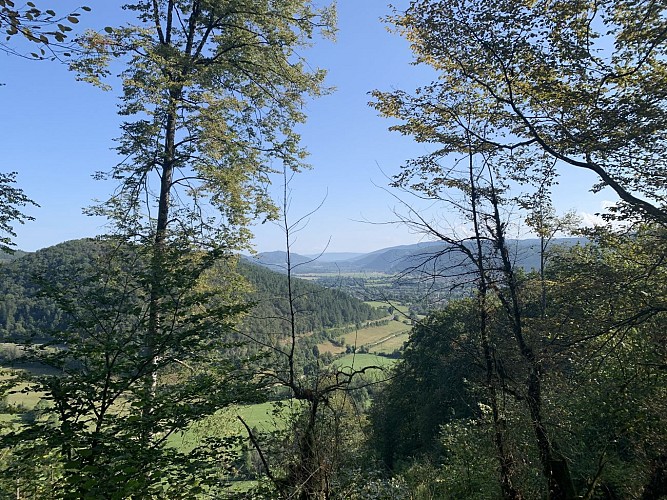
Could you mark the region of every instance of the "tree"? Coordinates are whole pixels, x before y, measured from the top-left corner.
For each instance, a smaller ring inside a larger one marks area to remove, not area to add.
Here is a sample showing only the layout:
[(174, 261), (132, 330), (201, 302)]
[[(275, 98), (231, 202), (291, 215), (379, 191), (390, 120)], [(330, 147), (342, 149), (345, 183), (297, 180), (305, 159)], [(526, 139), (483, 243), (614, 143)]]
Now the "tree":
[(322, 94), (323, 71), (309, 71), (297, 50), (305, 46), (318, 29), (330, 34), (333, 11), (314, 9), (310, 1), (269, 2), (265, 0), (223, 1), (137, 1), (124, 7), (137, 14), (137, 24), (87, 34), (81, 39), (83, 54), (71, 64), (81, 78), (101, 85), (111, 62), (124, 64), (120, 113), (127, 118), (116, 148), (124, 160), (104, 176), (118, 181), (119, 187), (111, 198), (90, 210), (110, 220), (110, 232), (95, 268), (81, 275), (80, 295), (57, 289), (53, 291), (72, 319), (70, 328), (53, 338), (66, 341), (69, 349), (34, 350), (42, 361), (64, 369), (67, 377), (47, 377), (36, 381), (53, 401), (53, 410), (60, 418), (58, 426), (37, 429), (60, 446), (60, 458), (66, 462), (63, 495), (161, 496), (194, 495), (211, 477), (197, 465), (211, 459), (216, 448), (203, 447), (183, 456), (166, 447), (167, 437), (232, 401), (236, 384), (222, 358), (225, 330), (241, 308), (235, 304), (232, 278), (222, 276), (213, 287), (204, 280), (217, 267), (233, 261), (232, 253), (248, 245), (250, 220), (274, 215), (275, 209), (266, 192), (272, 161), (294, 171), (302, 167), (305, 155), (293, 126), (306, 119), (301, 109), (306, 98)]
[(106, 35), (91, 33), (82, 40), (87, 54), (72, 65), (86, 79), (99, 84), (109, 72), (106, 66), (112, 58), (123, 58), (127, 68), (123, 73), (122, 115), (137, 116), (136, 121), (123, 123), (117, 151), (125, 159), (108, 174), (121, 183), (116, 195), (98, 210), (114, 219), (119, 234), (151, 248), (150, 317), (144, 350), (152, 359), (161, 326), (160, 304), (170, 292), (162, 286), (168, 279), (169, 246), (185, 243), (188, 247), (220, 254), (246, 245), (249, 237), (247, 226), (252, 218), (274, 212), (264, 188), (271, 170), (266, 166), (275, 160), (296, 171), (305, 155), (293, 126), (306, 118), (300, 109), (306, 96), (320, 95), (323, 71), (308, 72), (295, 50), (307, 44), (316, 29), (329, 32), (330, 11), (315, 12), (309, 1), (286, 2), (276, 6), (264, 0), (207, 3), (199, 1), (138, 2), (125, 7), (136, 12), (140, 25), (106, 29)]
[[(568, 422), (569, 430), (562, 434), (567, 442), (567, 435), (580, 436), (576, 441), (567, 443), (569, 456), (580, 457), (574, 466), (591, 478), (597, 478), (595, 486), (621, 497), (641, 496), (643, 489), (644, 498), (659, 498), (667, 493), (664, 482), (665, 465), (663, 459), (667, 450), (664, 418), (667, 401), (664, 390), (666, 358), (664, 333), (666, 316), (663, 259), (666, 240), (663, 227), (641, 226), (630, 232), (614, 234), (599, 230), (597, 243), (560, 251), (548, 273), (551, 321), (561, 326), (552, 335), (552, 363), (563, 367), (560, 383), (564, 384), (551, 409), (552, 418)], [(586, 450), (578, 449), (583, 439)]]
[[(471, 135), (488, 149), (512, 153), (517, 174), (525, 158), (544, 153), (562, 165), (593, 171), (601, 181), (592, 190), (608, 186), (616, 192), (623, 204), (617, 215), (633, 215), (664, 223), (667, 217), (664, 205), (665, 169), (663, 162), (667, 124), (664, 53), (667, 42), (667, 26), (663, 4), (645, 0), (587, 2), (556, 1), (529, 2), (456, 0), (438, 1), (417, 0), (403, 13), (396, 13), (390, 20), (411, 43), (418, 62), (432, 66), (440, 74), (438, 81), (422, 88), (412, 95), (404, 91), (375, 92), (375, 107), (384, 114), (404, 121), (392, 128), (422, 141), (440, 144), (430, 160), (465, 151)], [(428, 174), (429, 160), (413, 161), (403, 173), (403, 180)]]
[(374, 399), (370, 412), (372, 436), (371, 444), (377, 450), (386, 466), (392, 470), (399, 461), (417, 457), (430, 456), (436, 462), (440, 459), (438, 439), (441, 426), (448, 422), (474, 416), (477, 398), (472, 395), (473, 384), (481, 382), (483, 370), (477, 362), (474, 341), (468, 333), (478, 328), (473, 302), (468, 299), (450, 302), (442, 311), (435, 312), (414, 326), (402, 357), (379, 396)]
[[(540, 235), (543, 250), (549, 234), (548, 198), (539, 193), (553, 179), (554, 167), (572, 166), (593, 171), (601, 180), (594, 190), (607, 186), (614, 190), (622, 201), (610, 217), (666, 223), (664, 200), (665, 172), (661, 159), (665, 152), (664, 53), (667, 32), (663, 6), (652, 2), (511, 2), (435, 1), (416, 0), (404, 13), (397, 13), (390, 19), (411, 43), (418, 62), (427, 64), (439, 71), (439, 80), (410, 94), (404, 91), (374, 92), (374, 105), (382, 114), (402, 121), (391, 128), (437, 146), (432, 152), (408, 162), (393, 185), (414, 190), (422, 196), (438, 199), (449, 189), (464, 192), (462, 199), (449, 200), (454, 207), (467, 207), (478, 250), (471, 250), (415, 213), (411, 221), (434, 236), (454, 243), (476, 267), (480, 320), (491, 319), (484, 311), (496, 301), (502, 306), (506, 330), (516, 342), (514, 356), (489, 343), (488, 384), (500, 395), (510, 395), (527, 408), (549, 493), (553, 498), (571, 498), (574, 490), (568, 464), (559, 449), (556, 429), (549, 429), (544, 385), (564, 367), (550, 365), (560, 325), (549, 320), (544, 264), (540, 281), (540, 321), (536, 321), (529, 305), (531, 286), (514, 267), (505, 238), (510, 221), (498, 215), (510, 185), (526, 186), (536, 191), (523, 198), (525, 208), (533, 208), (527, 220)], [(474, 156), (490, 166), (463, 176), (459, 166)], [(591, 349), (597, 337), (584, 330), (575, 335)], [(503, 488), (505, 496), (513, 496), (511, 488)], [(480, 242), (491, 246), (484, 253)]]
[[(227, 330), (243, 309), (216, 287), (202, 285), (203, 273), (211, 270), (211, 256), (192, 255), (170, 246), (169, 272), (162, 286), (171, 293), (171, 299), (160, 302), (159, 313), (165, 321), (150, 353), (145, 349), (150, 320), (150, 254), (141, 246), (120, 246), (112, 241), (96, 241), (87, 246), (89, 254), (79, 264), (53, 267), (43, 285), (43, 292), (55, 299), (66, 316), (65, 327), (51, 332), (50, 338), (25, 345), (26, 356), (18, 360), (42, 367), (42, 373), (16, 376), (27, 384), (30, 391), (43, 394), (52, 419), (35, 421), (2, 437), (26, 463), (40, 457), (39, 446), (51, 450), (51, 477), (58, 478), (49, 496), (115, 498), (134, 496), (179, 497), (194, 495), (203, 488), (216, 488), (220, 479), (214, 472), (229, 462), (228, 448), (222, 440), (212, 449), (205, 443), (188, 453), (181, 452), (169, 442), (172, 436), (187, 429), (190, 424), (245, 396), (244, 389), (254, 384), (236, 378), (228, 360), (224, 358)], [(147, 384), (146, 380), (158, 380), (158, 385)]]
[(284, 315), (279, 319), (286, 325), (265, 340), (254, 333), (247, 334), (250, 340), (266, 348), (270, 356), (260, 373), (273, 385), (285, 389), (288, 397), (285, 403), (292, 409), (293, 417), (288, 423), (287, 431), (280, 429), (273, 434), (279, 436), (278, 445), (266, 446), (240, 416), (252, 445), (261, 459), (264, 471), (271, 483), (270, 497), (293, 498), (303, 500), (337, 498), (348, 498), (349, 494), (341, 483), (341, 463), (351, 442), (345, 431), (348, 423), (346, 417), (351, 411), (352, 402), (347, 393), (360, 387), (354, 384), (367, 372), (382, 369), (377, 366), (366, 366), (362, 368), (339, 366), (333, 363), (327, 365), (313, 346), (314, 362), (310, 369), (300, 362), (298, 353), (305, 348), (303, 336), (309, 331), (304, 326), (302, 315), (305, 311), (299, 307), (300, 292), (292, 272), (301, 264), (293, 264), (291, 251), (295, 233), (303, 229), (305, 222), (314, 212), (309, 213), (291, 223), (288, 212), (291, 201), (289, 183), (291, 176), (285, 167), (283, 171), (283, 200), (281, 210), (281, 226), (285, 239), (286, 261), (284, 269), (286, 273), (286, 292), (282, 298)]
[(121, 183), (115, 196), (97, 209), (114, 220), (119, 234), (152, 247), (151, 314), (146, 348), (149, 352), (160, 325), (159, 303), (167, 291), (161, 288), (169, 244), (182, 238), (199, 249), (225, 250), (238, 249), (248, 242), (247, 224), (255, 217), (275, 211), (264, 190), (272, 160), (298, 170), (306, 153), (299, 147), (294, 125), (306, 119), (301, 109), (305, 96), (320, 95), (323, 71), (308, 72), (295, 50), (305, 45), (317, 28), (328, 31), (330, 11), (315, 12), (308, 1), (292, 1), (275, 6), (264, 0), (207, 3), (197, 0), (178, 2), (171, 0), (163, 4), (140, 2), (126, 6), (137, 13), (140, 25), (106, 30), (108, 34), (89, 33), (83, 42), (88, 54), (72, 65), (87, 80), (101, 84), (100, 78), (109, 74), (107, 65), (112, 58), (123, 58), (128, 67), (123, 73), (122, 115), (137, 116), (136, 121), (123, 123), (117, 151), (125, 159), (108, 174)]

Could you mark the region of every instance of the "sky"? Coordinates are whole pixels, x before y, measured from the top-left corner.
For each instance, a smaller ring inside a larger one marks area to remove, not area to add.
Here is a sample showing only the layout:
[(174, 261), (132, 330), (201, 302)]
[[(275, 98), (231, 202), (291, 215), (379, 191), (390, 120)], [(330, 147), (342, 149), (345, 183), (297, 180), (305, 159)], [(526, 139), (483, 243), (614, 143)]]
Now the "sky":
[[(328, 70), (326, 84), (335, 87), (334, 93), (307, 104), (308, 123), (298, 129), (310, 154), (308, 161), (313, 168), (296, 175), (291, 183), (290, 219), (295, 220), (317, 209), (296, 236), (292, 251), (304, 254), (327, 252), (365, 252), (429, 239), (396, 223), (395, 211), (403, 212), (401, 198), (437, 218), (448, 219), (444, 208), (419, 203), (387, 188), (391, 176), (397, 174), (406, 160), (428, 152), (428, 147), (387, 129), (392, 123), (368, 106), (370, 90), (413, 89), (438, 77), (429, 68), (411, 65), (413, 58), (407, 42), (389, 30), (381, 19), (392, 11), (384, 0), (338, 0), (338, 40), (317, 40), (307, 54), (310, 65)], [(0, 136), (2, 140), (0, 172), (18, 171), (18, 186), (41, 206), (25, 210), (36, 220), (17, 226), (16, 248), (31, 251), (71, 239), (93, 236), (104, 232), (104, 220), (84, 215), (81, 209), (108, 197), (115, 185), (92, 179), (93, 172), (109, 170), (119, 160), (112, 149), (119, 132), (120, 118), (116, 115), (117, 95), (75, 80), (75, 76), (57, 62), (28, 60), (0, 53)], [(608, 193), (593, 195), (587, 190), (597, 181), (592, 174), (569, 170), (562, 178), (553, 195), (558, 212), (574, 210), (589, 224), (614, 198)], [(84, 4), (92, 8), (90, 13), (82, 12), (79, 25), (99, 30), (129, 15), (119, 10), (118, 3), (107, 0), (89, 0), (83, 3), (70, 0), (49, 1), (60, 13)], [(268, 251), (284, 249), (281, 229), (268, 222), (254, 227), (256, 251)], [(407, 6), (408, 0), (393, 1), (398, 10)], [(276, 193), (281, 180), (275, 178)]]

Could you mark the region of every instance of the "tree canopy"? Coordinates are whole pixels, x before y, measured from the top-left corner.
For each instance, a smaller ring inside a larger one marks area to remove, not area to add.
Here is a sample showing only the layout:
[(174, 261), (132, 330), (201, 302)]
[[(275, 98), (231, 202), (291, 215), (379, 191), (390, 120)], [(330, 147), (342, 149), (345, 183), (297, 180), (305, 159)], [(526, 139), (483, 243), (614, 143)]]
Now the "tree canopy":
[(375, 107), (385, 115), (399, 118), (403, 122), (391, 128), (437, 145), (434, 153), (412, 161), (399, 179), (400, 183), (429, 176), (438, 160), (449, 154), (475, 150), (499, 151), (511, 156), (517, 178), (523, 177), (524, 159), (544, 155), (570, 167), (587, 169), (595, 173), (601, 182), (592, 188), (611, 187), (630, 212), (664, 222), (666, 218), (664, 205), (665, 171), (663, 161), (666, 149), (665, 134), (667, 126), (664, 53), (667, 42), (667, 26), (662, 3), (645, 0), (586, 2), (567, 1), (435, 1), (417, 0), (390, 18), (397, 31), (410, 41), (418, 63), (430, 65), (440, 74), (438, 80), (411, 93), (407, 91), (375, 92)]

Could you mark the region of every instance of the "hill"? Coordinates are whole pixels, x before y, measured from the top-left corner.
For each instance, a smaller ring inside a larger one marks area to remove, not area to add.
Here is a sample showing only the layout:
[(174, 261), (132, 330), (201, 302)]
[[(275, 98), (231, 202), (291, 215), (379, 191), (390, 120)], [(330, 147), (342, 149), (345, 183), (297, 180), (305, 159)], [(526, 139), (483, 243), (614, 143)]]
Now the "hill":
[(19, 250), (14, 251), (10, 253), (8, 252), (4, 252), (0, 251), (0, 263), (11, 261), (15, 260), (27, 254), (27, 252)]
[[(437, 272), (463, 265), (464, 260), (459, 252), (451, 251), (452, 246), (440, 241), (435, 241), (386, 248), (364, 254), (323, 254), (321, 258), (291, 254), (293, 274), (330, 274), (353, 273), (375, 273), (398, 274), (415, 270), (432, 270)], [(527, 270), (539, 268), (539, 239), (516, 239), (507, 242), (517, 265)], [(285, 268), (286, 256), (285, 252), (269, 252), (260, 254), (253, 260), (258, 264), (283, 272)], [(551, 245), (564, 245), (569, 246), (586, 242), (584, 238), (558, 238), (551, 241)], [(343, 257), (337, 259), (335, 255)]]
[[(251, 257), (246, 257), (246, 260), (279, 272), (285, 272), (287, 265), (287, 253), (283, 251), (273, 251), (271, 252), (267, 252), (259, 253)], [(312, 259), (292, 252), (290, 255), (291, 266), (296, 266), (309, 263)]]
[[(66, 276), (84, 272), (92, 265), (94, 257), (102, 250), (103, 243), (97, 240), (85, 239), (69, 241), (31, 253), (19, 253), (15, 259), (2, 261), (0, 265), (0, 296), (4, 297), (0, 305), (0, 340), (5, 341), (15, 340), (26, 335), (34, 335), (38, 338), (46, 338), (50, 330), (62, 328), (68, 319), (53, 299), (42, 293), (43, 285), (48, 285), (59, 276)], [(305, 333), (377, 319), (386, 314), (338, 290), (328, 289), (311, 282), (295, 279), (292, 284), (298, 315), (300, 332)], [(289, 310), (287, 300), (287, 278), (282, 274), (249, 262), (241, 261), (237, 269), (251, 285), (252, 291), (247, 292), (246, 300), (252, 301), (255, 305), (245, 323), (245, 327), (260, 335), (284, 330), (284, 320)]]

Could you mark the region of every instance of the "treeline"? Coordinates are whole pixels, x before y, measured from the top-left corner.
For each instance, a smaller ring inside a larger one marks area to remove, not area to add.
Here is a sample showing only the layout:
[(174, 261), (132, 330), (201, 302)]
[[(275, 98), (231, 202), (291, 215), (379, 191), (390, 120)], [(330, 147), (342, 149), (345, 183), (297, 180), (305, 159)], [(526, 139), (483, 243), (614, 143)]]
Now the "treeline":
[(281, 334), (288, 333), (286, 320), (290, 315), (290, 307), (297, 315), (298, 334), (320, 334), (332, 328), (358, 324), (380, 319), (386, 316), (386, 310), (372, 307), (342, 291), (334, 288), (326, 288), (318, 284), (298, 278), (292, 280), (292, 302), (290, 306), (287, 277), (283, 274), (271, 271), (262, 266), (251, 264), (241, 260), (239, 264), (239, 270), (252, 286), (253, 291), (250, 296), (254, 306), (244, 323), (248, 331)]
[[(26, 340), (27, 336), (37, 341), (49, 338), (51, 332), (64, 329), (68, 320), (67, 315), (48, 291), (58, 280), (89, 272), (95, 264), (95, 258), (99, 255), (103, 242), (90, 239), (84, 239), (65, 242), (33, 253), (25, 253), (0, 265), (0, 295), (3, 299), (0, 303), (0, 336), (5, 342)], [(293, 283), (295, 298), (294, 304), (299, 313), (299, 334), (321, 333), (328, 329), (374, 320), (385, 316), (386, 312), (372, 307), (338, 290), (331, 290), (310, 282), (296, 279)], [(284, 275), (241, 260), (235, 269), (247, 282), (237, 281), (234, 292), (253, 304), (244, 320), (243, 330), (262, 337), (271, 334), (281, 335), (286, 333), (284, 320), (289, 314), (289, 307), (286, 299), (287, 280)], [(217, 280), (214, 269), (207, 277), (211, 280)]]
[(73, 240), (31, 253), (22, 252), (10, 259), (5, 260), (0, 267), (0, 296), (4, 297), (0, 304), (0, 335), (4, 342), (23, 340), (28, 336), (38, 340), (48, 338), (51, 331), (64, 328), (66, 323), (65, 313), (55, 300), (44, 293), (44, 289), (56, 276), (72, 276), (90, 271), (94, 262), (95, 255), (99, 253), (101, 243), (94, 240)]

